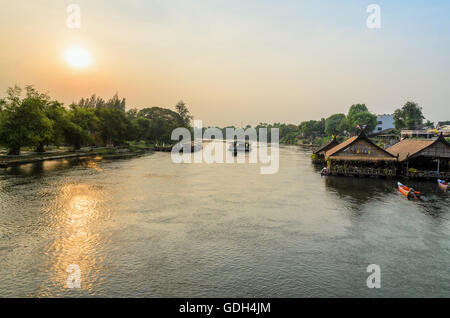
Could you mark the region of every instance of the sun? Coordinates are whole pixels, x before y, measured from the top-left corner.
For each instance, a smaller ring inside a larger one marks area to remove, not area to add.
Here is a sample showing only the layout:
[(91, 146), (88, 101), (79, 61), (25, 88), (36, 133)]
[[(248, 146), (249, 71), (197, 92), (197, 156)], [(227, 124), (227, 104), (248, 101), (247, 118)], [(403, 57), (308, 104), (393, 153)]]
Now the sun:
[(78, 47), (72, 47), (68, 49), (67, 49), (65, 53), (65, 59), (69, 65), (70, 65), (77, 68), (83, 68), (88, 66), (91, 64), (92, 60), (91, 54), (86, 50), (84, 48)]

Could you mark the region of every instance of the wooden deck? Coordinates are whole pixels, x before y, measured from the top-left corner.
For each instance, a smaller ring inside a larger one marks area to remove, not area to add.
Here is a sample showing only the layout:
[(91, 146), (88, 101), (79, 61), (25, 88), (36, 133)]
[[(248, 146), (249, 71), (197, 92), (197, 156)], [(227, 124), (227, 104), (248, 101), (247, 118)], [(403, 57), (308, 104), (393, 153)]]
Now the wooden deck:
[(357, 176), (380, 177), (392, 177), (396, 176), (396, 170), (387, 168), (382, 169), (372, 168), (365, 168), (353, 167), (349, 168), (339, 167), (331, 167), (330, 172), (331, 175), (350, 176)]
[(416, 179), (450, 179), (450, 172), (442, 172), (442, 171), (438, 173), (437, 171), (419, 171), (415, 173), (413, 173), (409, 172), (407, 176), (407, 177)]

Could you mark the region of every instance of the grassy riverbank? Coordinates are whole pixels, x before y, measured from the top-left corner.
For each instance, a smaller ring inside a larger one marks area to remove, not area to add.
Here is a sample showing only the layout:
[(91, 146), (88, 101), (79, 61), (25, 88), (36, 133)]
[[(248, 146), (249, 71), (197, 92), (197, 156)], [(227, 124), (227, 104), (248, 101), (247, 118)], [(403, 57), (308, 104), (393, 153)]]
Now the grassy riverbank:
[(154, 146), (139, 142), (135, 142), (128, 144), (124, 147), (83, 148), (79, 150), (71, 150), (63, 148), (57, 149), (50, 149), (42, 153), (31, 152), (29, 151), (17, 156), (11, 156), (4, 154), (0, 154), (0, 167), (5, 168), (11, 166), (51, 160), (67, 159), (78, 158), (99, 157), (106, 159), (126, 158), (141, 155), (145, 153), (153, 151), (153, 147)]

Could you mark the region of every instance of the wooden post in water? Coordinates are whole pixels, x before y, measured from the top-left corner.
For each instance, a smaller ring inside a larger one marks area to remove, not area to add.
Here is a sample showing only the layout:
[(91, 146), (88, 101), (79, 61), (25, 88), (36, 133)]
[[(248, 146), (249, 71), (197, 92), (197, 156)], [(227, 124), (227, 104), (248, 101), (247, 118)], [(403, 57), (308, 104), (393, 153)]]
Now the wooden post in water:
[(409, 160), (407, 160), (407, 161), (406, 176), (409, 177)]

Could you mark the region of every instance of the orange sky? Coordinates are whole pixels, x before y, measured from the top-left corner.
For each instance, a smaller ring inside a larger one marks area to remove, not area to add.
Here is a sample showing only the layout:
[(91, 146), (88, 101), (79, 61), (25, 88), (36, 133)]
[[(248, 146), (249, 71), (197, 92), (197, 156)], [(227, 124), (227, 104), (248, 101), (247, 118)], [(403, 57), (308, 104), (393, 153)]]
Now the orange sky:
[[(115, 92), (127, 98), (127, 107), (143, 108), (152, 106), (171, 107), (182, 98), (195, 117), (208, 125), (221, 125), (278, 121), (298, 124), (301, 120), (325, 118), (333, 113), (345, 112), (352, 103), (366, 103), (374, 113), (390, 113), (408, 100), (415, 100), (424, 107), (425, 116), (433, 120), (450, 120), (449, 59), (448, 3), (437, 1), (429, 8), (414, 3), (406, 8), (381, 0), (383, 24), (380, 30), (370, 30), (365, 26), (367, 2), (353, 1), (340, 6), (329, 1), (222, 1), (216, 0), (180, 1), (140, 1), (77, 1), (81, 7), (81, 29), (68, 29), (66, 7), (72, 1), (30, 0), (2, 0), (0, 4), (1, 43), (0, 58), (0, 91), (5, 92), (8, 86), (32, 84), (67, 104), (95, 93), (109, 99)], [(65, 50), (72, 46), (83, 47), (92, 54), (92, 65), (83, 69), (72, 68), (64, 59)]]

